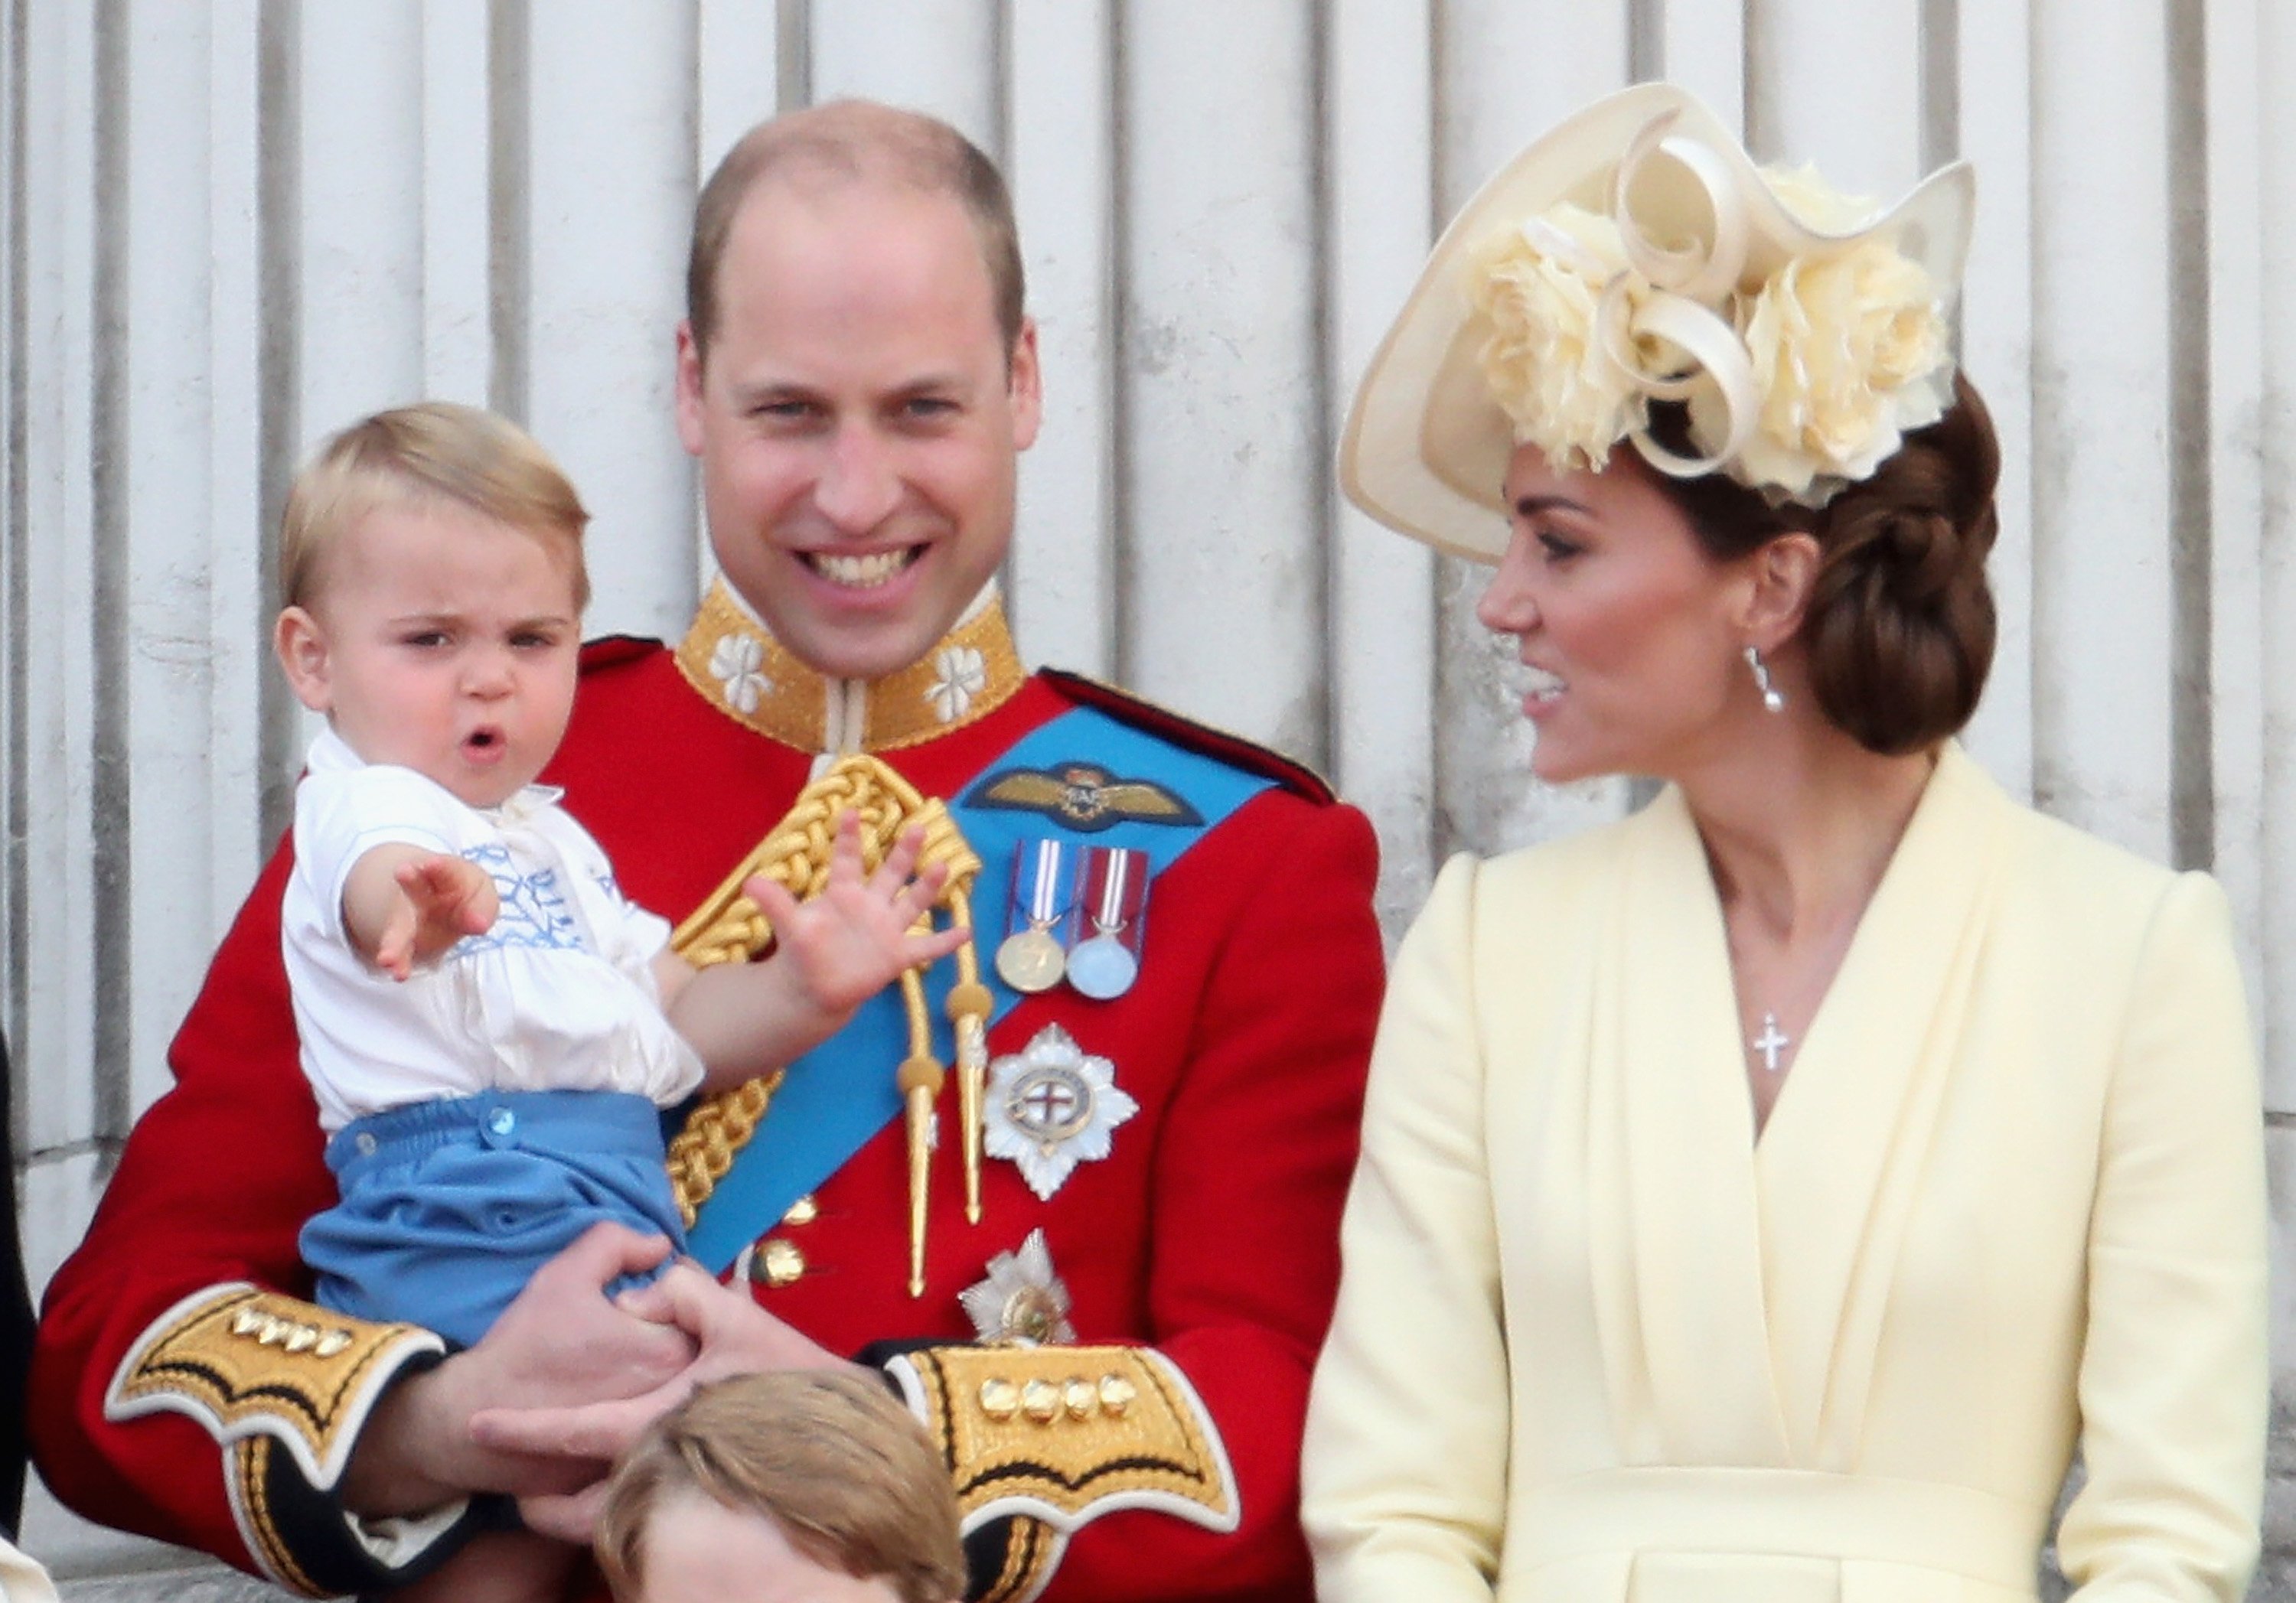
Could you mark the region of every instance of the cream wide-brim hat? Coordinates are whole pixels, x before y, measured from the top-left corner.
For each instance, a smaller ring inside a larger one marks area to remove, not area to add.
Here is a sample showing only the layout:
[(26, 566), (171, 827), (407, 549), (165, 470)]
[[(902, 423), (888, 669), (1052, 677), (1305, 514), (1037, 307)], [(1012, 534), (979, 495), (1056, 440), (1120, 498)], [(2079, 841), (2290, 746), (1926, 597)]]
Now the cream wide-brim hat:
[(1844, 235), (1816, 232), (1788, 210), (1734, 135), (1694, 97), (1670, 84), (1638, 85), (1595, 103), (1537, 140), (1486, 183), (1446, 228), (1398, 317), (1370, 361), (1346, 421), (1337, 465), (1343, 493), (1374, 519), (1453, 555), (1495, 564), (1508, 541), (1502, 483), (1517, 443), (1511, 421), (1492, 396), (1478, 357), (1488, 328), (1469, 300), (1465, 260), (1479, 241), (1565, 202), (1608, 214), (1620, 159), (1655, 119), (1672, 118), (1665, 140), (1632, 179), (1634, 215), (1658, 235), (1710, 245), (1717, 228), (1708, 181), (1668, 148), (1679, 139), (1696, 143), (1718, 160), (1741, 208), (1748, 238), (1741, 283), (1759, 282), (1793, 258), (1823, 258), (1881, 234), (1925, 270), (1948, 299), (1960, 282), (1974, 209), (1974, 176), (1965, 162), (1933, 173), (1898, 205)]

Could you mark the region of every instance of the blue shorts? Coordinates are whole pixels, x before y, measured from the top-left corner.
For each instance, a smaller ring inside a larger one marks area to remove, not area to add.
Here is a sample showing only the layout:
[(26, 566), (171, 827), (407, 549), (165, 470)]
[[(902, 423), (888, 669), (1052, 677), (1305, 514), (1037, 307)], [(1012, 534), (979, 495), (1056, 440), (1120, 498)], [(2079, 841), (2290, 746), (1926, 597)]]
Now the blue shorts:
[[(324, 1306), (375, 1321), (411, 1321), (465, 1346), (478, 1341), (538, 1268), (602, 1219), (668, 1237), (682, 1250), (684, 1233), (666, 1171), (660, 1115), (650, 1100), (634, 1094), (587, 1091), (492, 1093), (412, 1104), (353, 1121), (330, 1141), (325, 1159), (338, 1179), (342, 1201), (306, 1223), (299, 1240), (300, 1254), (317, 1276), (316, 1300)], [(652, 1277), (618, 1280), (608, 1294)]]

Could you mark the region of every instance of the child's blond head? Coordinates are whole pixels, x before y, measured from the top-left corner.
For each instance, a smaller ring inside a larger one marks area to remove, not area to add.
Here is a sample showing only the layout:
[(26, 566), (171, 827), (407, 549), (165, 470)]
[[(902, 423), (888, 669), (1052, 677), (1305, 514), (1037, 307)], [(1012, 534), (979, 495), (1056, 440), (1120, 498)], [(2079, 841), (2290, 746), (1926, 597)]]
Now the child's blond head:
[(378, 511), (413, 511), (447, 503), (500, 523), (562, 542), (571, 572), (577, 613), (588, 602), (589, 588), (580, 541), (589, 516), (567, 477), (540, 445), (517, 425), (490, 412), (447, 402), (430, 401), (377, 413), (341, 430), (321, 446), (291, 485), (282, 521), (279, 579), (284, 607), (308, 607), (322, 590), (329, 552), (367, 515)]
[(964, 1594), (966, 1577), (956, 1501), (948, 1476), (921, 1427), (879, 1379), (863, 1374), (816, 1369), (744, 1376), (702, 1387), (654, 1425), (618, 1467), (609, 1485), (595, 1544), (599, 1560), (618, 1599), (636, 1599), (643, 1590), (647, 1531), (665, 1502), (697, 1493), (736, 1513), (772, 1520), (791, 1549), (821, 1566), (863, 1580), (884, 1579), (902, 1603), (946, 1603)]

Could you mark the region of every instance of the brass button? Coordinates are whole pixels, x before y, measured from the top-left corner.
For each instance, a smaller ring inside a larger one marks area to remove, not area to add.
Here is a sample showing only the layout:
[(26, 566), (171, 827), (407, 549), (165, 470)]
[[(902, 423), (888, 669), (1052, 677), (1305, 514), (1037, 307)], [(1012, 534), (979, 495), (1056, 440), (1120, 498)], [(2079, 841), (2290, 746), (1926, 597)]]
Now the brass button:
[(1097, 1390), (1092, 1383), (1080, 1377), (1070, 1377), (1061, 1385), (1063, 1405), (1070, 1417), (1079, 1420), (1088, 1419), (1096, 1411), (1098, 1401)]
[(807, 1265), (803, 1253), (794, 1243), (780, 1238), (769, 1238), (757, 1245), (750, 1263), (750, 1276), (753, 1282), (772, 1288), (784, 1288), (800, 1280), (806, 1272)]
[(1011, 1380), (1000, 1378), (991, 1378), (981, 1382), (979, 1393), (980, 1404), (984, 1414), (995, 1420), (1008, 1420), (1019, 1411), (1021, 1404), (1020, 1388)]
[(800, 1197), (792, 1202), (782, 1218), (782, 1223), (788, 1226), (799, 1227), (813, 1223), (819, 1215), (819, 1207), (816, 1198), (809, 1193)]
[(1136, 1398), (1136, 1388), (1129, 1380), (1119, 1375), (1111, 1374), (1103, 1377), (1099, 1383), (1098, 1391), (1101, 1406), (1111, 1415), (1120, 1417)]
[(1048, 1423), (1056, 1417), (1062, 1407), (1060, 1389), (1051, 1382), (1040, 1379), (1031, 1379), (1021, 1387), (1021, 1404), (1023, 1411), (1032, 1419), (1041, 1423)]

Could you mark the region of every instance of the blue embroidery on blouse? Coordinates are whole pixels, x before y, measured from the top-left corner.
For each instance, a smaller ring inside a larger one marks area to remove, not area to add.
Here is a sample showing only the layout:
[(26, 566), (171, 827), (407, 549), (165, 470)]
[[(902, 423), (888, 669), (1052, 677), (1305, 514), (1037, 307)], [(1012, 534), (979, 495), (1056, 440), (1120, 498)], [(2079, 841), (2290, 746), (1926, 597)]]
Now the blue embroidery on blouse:
[(455, 956), (470, 956), (509, 947), (523, 947), (581, 950), (585, 945), (580, 928), (569, 908), (554, 871), (545, 867), (531, 873), (521, 873), (506, 847), (491, 843), (468, 847), (461, 855), (489, 871), (501, 903), (500, 912), (493, 928), (482, 934), (465, 937), (452, 949)]

